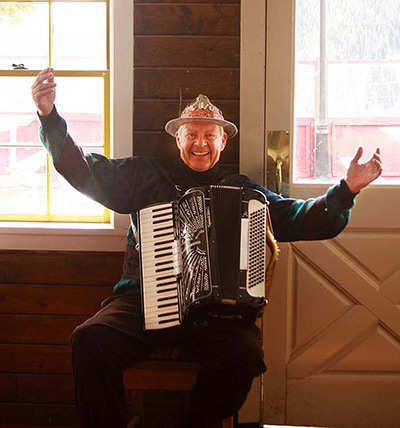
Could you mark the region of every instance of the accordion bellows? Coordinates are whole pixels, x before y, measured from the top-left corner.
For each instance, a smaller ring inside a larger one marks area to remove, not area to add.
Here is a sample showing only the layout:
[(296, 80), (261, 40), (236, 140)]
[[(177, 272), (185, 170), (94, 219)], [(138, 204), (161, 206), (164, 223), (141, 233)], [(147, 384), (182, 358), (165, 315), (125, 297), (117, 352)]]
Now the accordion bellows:
[(202, 188), (194, 188), (187, 191), (178, 201), (155, 204), (138, 211), (138, 220), (142, 298), (142, 307), (144, 315), (144, 326), (145, 330), (172, 327), (186, 322), (201, 323), (212, 318), (256, 318), (265, 306), (266, 290), (270, 281), (274, 264), (277, 258), (278, 249), (272, 233), (267, 202), (264, 195), (257, 190), (223, 186), (210, 186)]

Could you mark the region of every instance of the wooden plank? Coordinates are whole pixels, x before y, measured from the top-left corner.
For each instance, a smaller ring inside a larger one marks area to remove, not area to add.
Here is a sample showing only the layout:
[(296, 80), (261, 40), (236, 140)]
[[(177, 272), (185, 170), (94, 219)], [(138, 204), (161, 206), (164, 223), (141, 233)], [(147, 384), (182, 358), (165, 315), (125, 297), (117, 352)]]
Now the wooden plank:
[(135, 63), (136, 67), (185, 67), (194, 68), (198, 67), (205, 68), (239, 68), (240, 46), (240, 37), (215, 37), (203, 36), (199, 37), (183, 36), (135, 36)]
[(156, 99), (162, 99), (164, 98), (175, 99), (179, 98), (181, 88), (183, 98), (187, 100), (193, 99), (200, 93), (207, 95), (212, 100), (239, 100), (239, 86), (240, 78), (239, 69), (214, 69), (211, 74), (209, 69), (200, 68), (196, 69), (166, 68), (137, 68), (134, 72), (134, 83), (135, 99), (151, 98)]
[(4, 344), (0, 344), (0, 367), (3, 372), (16, 373), (26, 372), (29, 373), (56, 373), (60, 374), (72, 372), (71, 357), (71, 350), (69, 346), (48, 345)]
[(0, 423), (24, 424), (29, 425), (46, 425), (53, 424), (51, 425), (79, 426), (76, 408), (75, 405), (69, 404), (41, 404), (19, 403), (0, 403)]
[[(179, 152), (176, 146), (174, 139), (165, 132), (134, 132), (134, 153), (138, 156), (149, 156), (156, 157), (171, 161), (178, 158)], [(233, 139), (228, 141), (228, 143), (221, 155), (221, 163), (226, 164), (238, 164), (238, 147), (239, 145), (237, 136)]]
[(236, 4), (229, 4), (225, 5), (217, 4), (163, 4), (136, 4), (134, 11), (134, 17), (135, 21), (134, 26), (135, 35), (196, 35), (227, 36), (239, 36), (240, 32), (240, 5)]
[(240, 4), (240, 0), (135, 0), (135, 6), (141, 4), (149, 4), (153, 3), (168, 4), (168, 3), (183, 4), (189, 3), (190, 4), (205, 4), (209, 3), (218, 4)]
[[(134, 100), (134, 127), (135, 131), (164, 131), (165, 124), (171, 119), (178, 117), (179, 113), (179, 100)], [(225, 118), (233, 123), (238, 124), (239, 120), (239, 105), (238, 101), (214, 100), (213, 101), (223, 112)], [(191, 101), (189, 100), (183, 100), (182, 105), (185, 106)]]
[(75, 287), (65, 286), (15, 285), (0, 285), (0, 313), (5, 314), (17, 313), (22, 314), (50, 314), (73, 315), (92, 315), (100, 309), (101, 302), (112, 294), (111, 288), (91, 286), (87, 287), (79, 286)]
[[(52, 403), (67, 404), (75, 402), (74, 381), (72, 374), (60, 375), (34, 374), (14, 374), (12, 375), (3, 375), (15, 378), (14, 379), (14, 386), (16, 385), (15, 401), (21, 402), (38, 403)], [(11, 395), (9, 395), (9, 400), (2, 400), (0, 394), (0, 400), (4, 402), (11, 402)], [(130, 402), (128, 394), (125, 401)], [(0, 383), (0, 392), (2, 387)], [(0, 381), (2, 378), (0, 374), (0, 376)]]
[(64, 316), (16, 315), (0, 315), (0, 324), (2, 327), (0, 331), (0, 342), (7, 343), (42, 344), (69, 344), (71, 335), (76, 326), (84, 322), (89, 317), (73, 316)]
[(17, 401), (20, 402), (43, 403), (74, 403), (74, 381), (72, 375), (49, 375), (27, 374), (18, 374), (16, 377), (16, 383)]
[(119, 280), (121, 274), (123, 261), (123, 253), (117, 252), (84, 252), (28, 251), (0, 251), (0, 283), (7, 284), (58, 284), (112, 286)]
[(16, 399), (16, 375), (12, 374), (0, 373), (0, 402), (6, 402), (15, 401)]

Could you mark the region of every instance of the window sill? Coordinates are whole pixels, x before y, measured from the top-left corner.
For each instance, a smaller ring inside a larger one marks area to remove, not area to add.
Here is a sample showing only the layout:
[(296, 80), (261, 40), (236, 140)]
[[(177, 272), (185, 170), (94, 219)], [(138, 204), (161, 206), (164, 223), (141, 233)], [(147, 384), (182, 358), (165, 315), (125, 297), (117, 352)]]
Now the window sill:
[(4, 222), (0, 224), (0, 250), (35, 250), (42, 251), (46, 250), (63, 251), (124, 251), (126, 243), (126, 235), (129, 222), (128, 215), (125, 219), (119, 219), (113, 224), (85, 223), (38, 223), (16, 222)]

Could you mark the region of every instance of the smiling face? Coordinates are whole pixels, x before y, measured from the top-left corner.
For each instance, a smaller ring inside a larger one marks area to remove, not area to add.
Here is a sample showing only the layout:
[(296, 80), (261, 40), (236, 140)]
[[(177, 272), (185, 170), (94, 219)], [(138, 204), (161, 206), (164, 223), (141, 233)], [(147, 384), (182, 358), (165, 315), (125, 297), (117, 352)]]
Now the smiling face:
[(202, 172), (209, 170), (219, 161), (221, 153), (224, 149), (227, 141), (227, 136), (222, 127), (217, 124), (199, 121), (186, 123), (181, 126), (175, 134), (177, 146), (180, 152), (180, 156), (186, 165), (195, 171)]

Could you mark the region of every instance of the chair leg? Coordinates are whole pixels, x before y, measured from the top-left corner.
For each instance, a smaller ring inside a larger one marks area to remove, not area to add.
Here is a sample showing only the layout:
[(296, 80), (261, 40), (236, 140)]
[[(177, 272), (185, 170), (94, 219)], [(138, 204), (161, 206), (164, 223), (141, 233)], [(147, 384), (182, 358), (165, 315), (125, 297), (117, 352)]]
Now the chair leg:
[(140, 418), (136, 416), (133, 416), (130, 422), (128, 423), (127, 428), (139, 428), (141, 427)]
[(140, 390), (131, 390), (132, 408), (132, 414), (133, 412), (132, 418), (127, 427), (128, 428), (138, 428), (142, 427), (144, 422), (143, 407), (143, 400), (142, 391)]
[(232, 415), (231, 417), (225, 418), (222, 423), (222, 428), (233, 428), (234, 426), (234, 419)]

